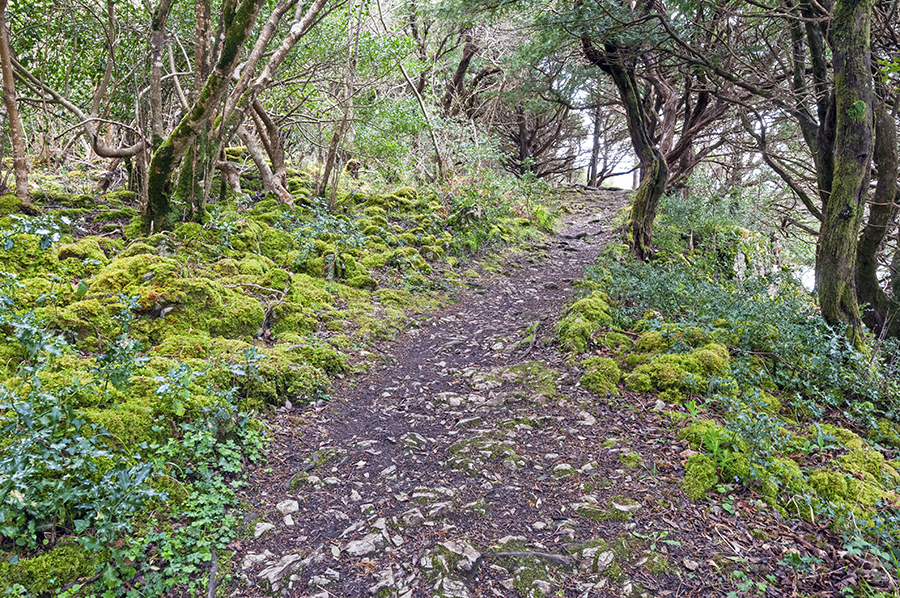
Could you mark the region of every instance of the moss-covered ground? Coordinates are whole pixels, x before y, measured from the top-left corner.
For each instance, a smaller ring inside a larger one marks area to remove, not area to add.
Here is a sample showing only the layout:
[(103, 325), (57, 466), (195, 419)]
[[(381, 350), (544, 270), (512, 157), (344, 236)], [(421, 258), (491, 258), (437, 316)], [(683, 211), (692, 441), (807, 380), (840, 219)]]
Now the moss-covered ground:
[[(141, 236), (137, 195), (127, 191), (97, 194), (85, 173), (46, 178), (34, 196), (44, 215), (24, 218), (11, 195), (0, 202), (0, 325), (4, 334), (0, 346), (0, 423), (4, 431), (0, 461), (0, 586), (39, 596), (67, 589), (114, 596), (134, 590), (150, 595), (175, 587), (188, 592), (198, 589), (197, 563), (209, 561), (214, 551), (222, 556), (241, 523), (233, 513), (245, 466), (262, 457), (266, 441), (266, 414), (279, 407), (327, 400), (332, 378), (368, 367), (378, 359), (373, 343), (397, 335), (413, 314), (441, 305), (456, 282), (466, 278), (466, 262), (475, 250), (539, 237), (549, 219), (543, 205), (538, 211), (510, 196), (480, 196), (475, 211), (471, 197), (454, 195), (453, 188), (357, 188), (339, 193), (336, 209), (328, 212), (325, 200), (312, 197), (313, 181), (307, 173), (292, 170), (287, 179), (296, 207), (288, 207), (262, 195), (233, 197), (211, 206), (203, 218), (151, 236)], [(249, 190), (259, 181), (243, 181)]]
[(558, 330), (560, 342), (583, 372), (580, 385), (602, 397), (619, 394), (656, 396), (656, 411), (666, 414), (690, 448), (684, 455), (683, 491), (693, 500), (730, 503), (730, 495), (753, 495), (785, 517), (825, 523), (850, 546), (879, 558), (890, 568), (891, 551), (900, 539), (900, 479), (897, 468), (898, 388), (893, 373), (897, 354), (880, 348), (874, 338), (864, 351), (849, 346), (816, 315), (814, 299), (783, 271), (773, 271), (772, 256), (755, 244), (753, 253), (745, 247), (749, 232), (732, 235), (728, 256), (738, 256), (766, 276), (743, 278), (719, 261), (705, 262), (698, 256), (704, 249), (681, 246), (677, 231), (662, 229), (665, 245), (653, 265), (634, 262), (624, 246), (610, 245), (582, 286), (586, 289), (581, 299), (573, 303)]

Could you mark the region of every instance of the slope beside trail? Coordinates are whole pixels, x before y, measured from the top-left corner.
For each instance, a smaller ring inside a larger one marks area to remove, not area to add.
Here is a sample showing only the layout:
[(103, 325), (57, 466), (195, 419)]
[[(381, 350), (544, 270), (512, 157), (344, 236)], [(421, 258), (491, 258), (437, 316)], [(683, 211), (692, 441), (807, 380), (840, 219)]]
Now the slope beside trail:
[(398, 597), (553, 596), (725, 596), (735, 566), (777, 562), (782, 550), (772, 538), (803, 540), (793, 524), (771, 519), (749, 502), (730, 505), (728, 510), (691, 503), (680, 489), (686, 444), (675, 439), (670, 421), (655, 412), (662, 407), (653, 396), (627, 393), (618, 399), (599, 397), (578, 387), (579, 371), (550, 339), (576, 289), (572, 284), (596, 258), (610, 234), (610, 217), (625, 204), (624, 192), (573, 193), (557, 233), (542, 244), (508, 255), (504, 261), (472, 265), (481, 275), (458, 292), (453, 303), (422, 318), (383, 348), (383, 363), (365, 374), (338, 381), (329, 402), (278, 410), (269, 460), (250, 475), (245, 539), (234, 543), (236, 580), (228, 590), (231, 596), (394, 596)]

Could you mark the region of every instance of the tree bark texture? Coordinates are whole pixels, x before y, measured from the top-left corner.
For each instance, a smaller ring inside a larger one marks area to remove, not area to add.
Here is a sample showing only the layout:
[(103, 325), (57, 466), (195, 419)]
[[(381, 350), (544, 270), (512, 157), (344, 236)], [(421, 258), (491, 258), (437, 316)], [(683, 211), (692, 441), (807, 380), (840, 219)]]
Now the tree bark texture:
[(143, 220), (143, 231), (148, 234), (171, 228), (178, 219), (177, 209), (170, 203), (169, 190), (171, 174), (198, 136), (216, 113), (238, 61), (240, 50), (246, 41), (255, 22), (256, 16), (265, 0), (242, 0), (231, 10), (226, 10), (224, 39), (218, 61), (208, 77), (199, 96), (166, 140), (155, 150), (149, 166), (148, 199)]
[(28, 169), (25, 151), (25, 141), (23, 129), (18, 109), (13, 73), (11, 50), (7, 25), (5, 19), (7, 0), (0, 0), (0, 69), (2, 77), (3, 102), (8, 115), (13, 156), (13, 167), (16, 186), (16, 195), (26, 207), (31, 205), (31, 200), (28, 176)]
[(823, 316), (830, 324), (849, 324), (853, 342), (859, 342), (862, 323), (856, 293), (855, 271), (858, 235), (869, 178), (869, 170), (873, 147), (872, 76), (870, 50), (870, 25), (873, 0), (842, 0), (836, 4), (833, 24), (834, 102), (835, 127), (834, 146), (834, 172), (829, 196), (823, 211), (823, 219), (817, 252), (816, 273), (818, 296)]
[(896, 336), (899, 326), (892, 312), (896, 312), (896, 305), (885, 293), (877, 277), (878, 262), (877, 255), (896, 212), (896, 199), (898, 176), (897, 136), (893, 119), (887, 112), (884, 105), (879, 104), (875, 112), (875, 134), (874, 157), (878, 178), (873, 198), (869, 206), (869, 214), (867, 222), (858, 243), (856, 258), (856, 287), (858, 303), (869, 305), (863, 315), (863, 322), (877, 334)]

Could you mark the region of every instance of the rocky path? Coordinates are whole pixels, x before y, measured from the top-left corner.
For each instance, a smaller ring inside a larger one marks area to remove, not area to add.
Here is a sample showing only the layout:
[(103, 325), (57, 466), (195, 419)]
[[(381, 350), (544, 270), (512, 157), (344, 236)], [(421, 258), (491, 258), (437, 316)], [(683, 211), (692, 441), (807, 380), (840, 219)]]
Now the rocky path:
[(712, 591), (702, 571), (719, 567), (713, 555), (741, 555), (733, 545), (751, 539), (747, 530), (729, 523), (724, 513), (702, 513), (680, 493), (679, 445), (655, 411), (655, 398), (635, 396), (615, 401), (589, 394), (577, 385), (579, 373), (549, 341), (585, 267), (593, 262), (607, 238), (609, 217), (625, 202), (621, 192), (579, 196), (553, 239), (513, 256), (460, 291), (456, 302), (422, 321), (387, 348), (390, 359), (367, 375), (341, 381), (328, 404), (280, 413), (270, 463), (255, 472), (246, 540), (236, 543), (239, 567), (231, 595), (451, 597), (522, 596), (724, 595)]

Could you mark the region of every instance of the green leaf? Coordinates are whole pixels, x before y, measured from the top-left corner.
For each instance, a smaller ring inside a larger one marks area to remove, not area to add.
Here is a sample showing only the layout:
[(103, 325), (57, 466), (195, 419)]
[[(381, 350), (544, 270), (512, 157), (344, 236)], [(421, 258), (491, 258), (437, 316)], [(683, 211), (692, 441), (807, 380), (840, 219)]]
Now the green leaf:
[(84, 280), (81, 280), (75, 292), (75, 297), (80, 298), (86, 294), (88, 287)]

